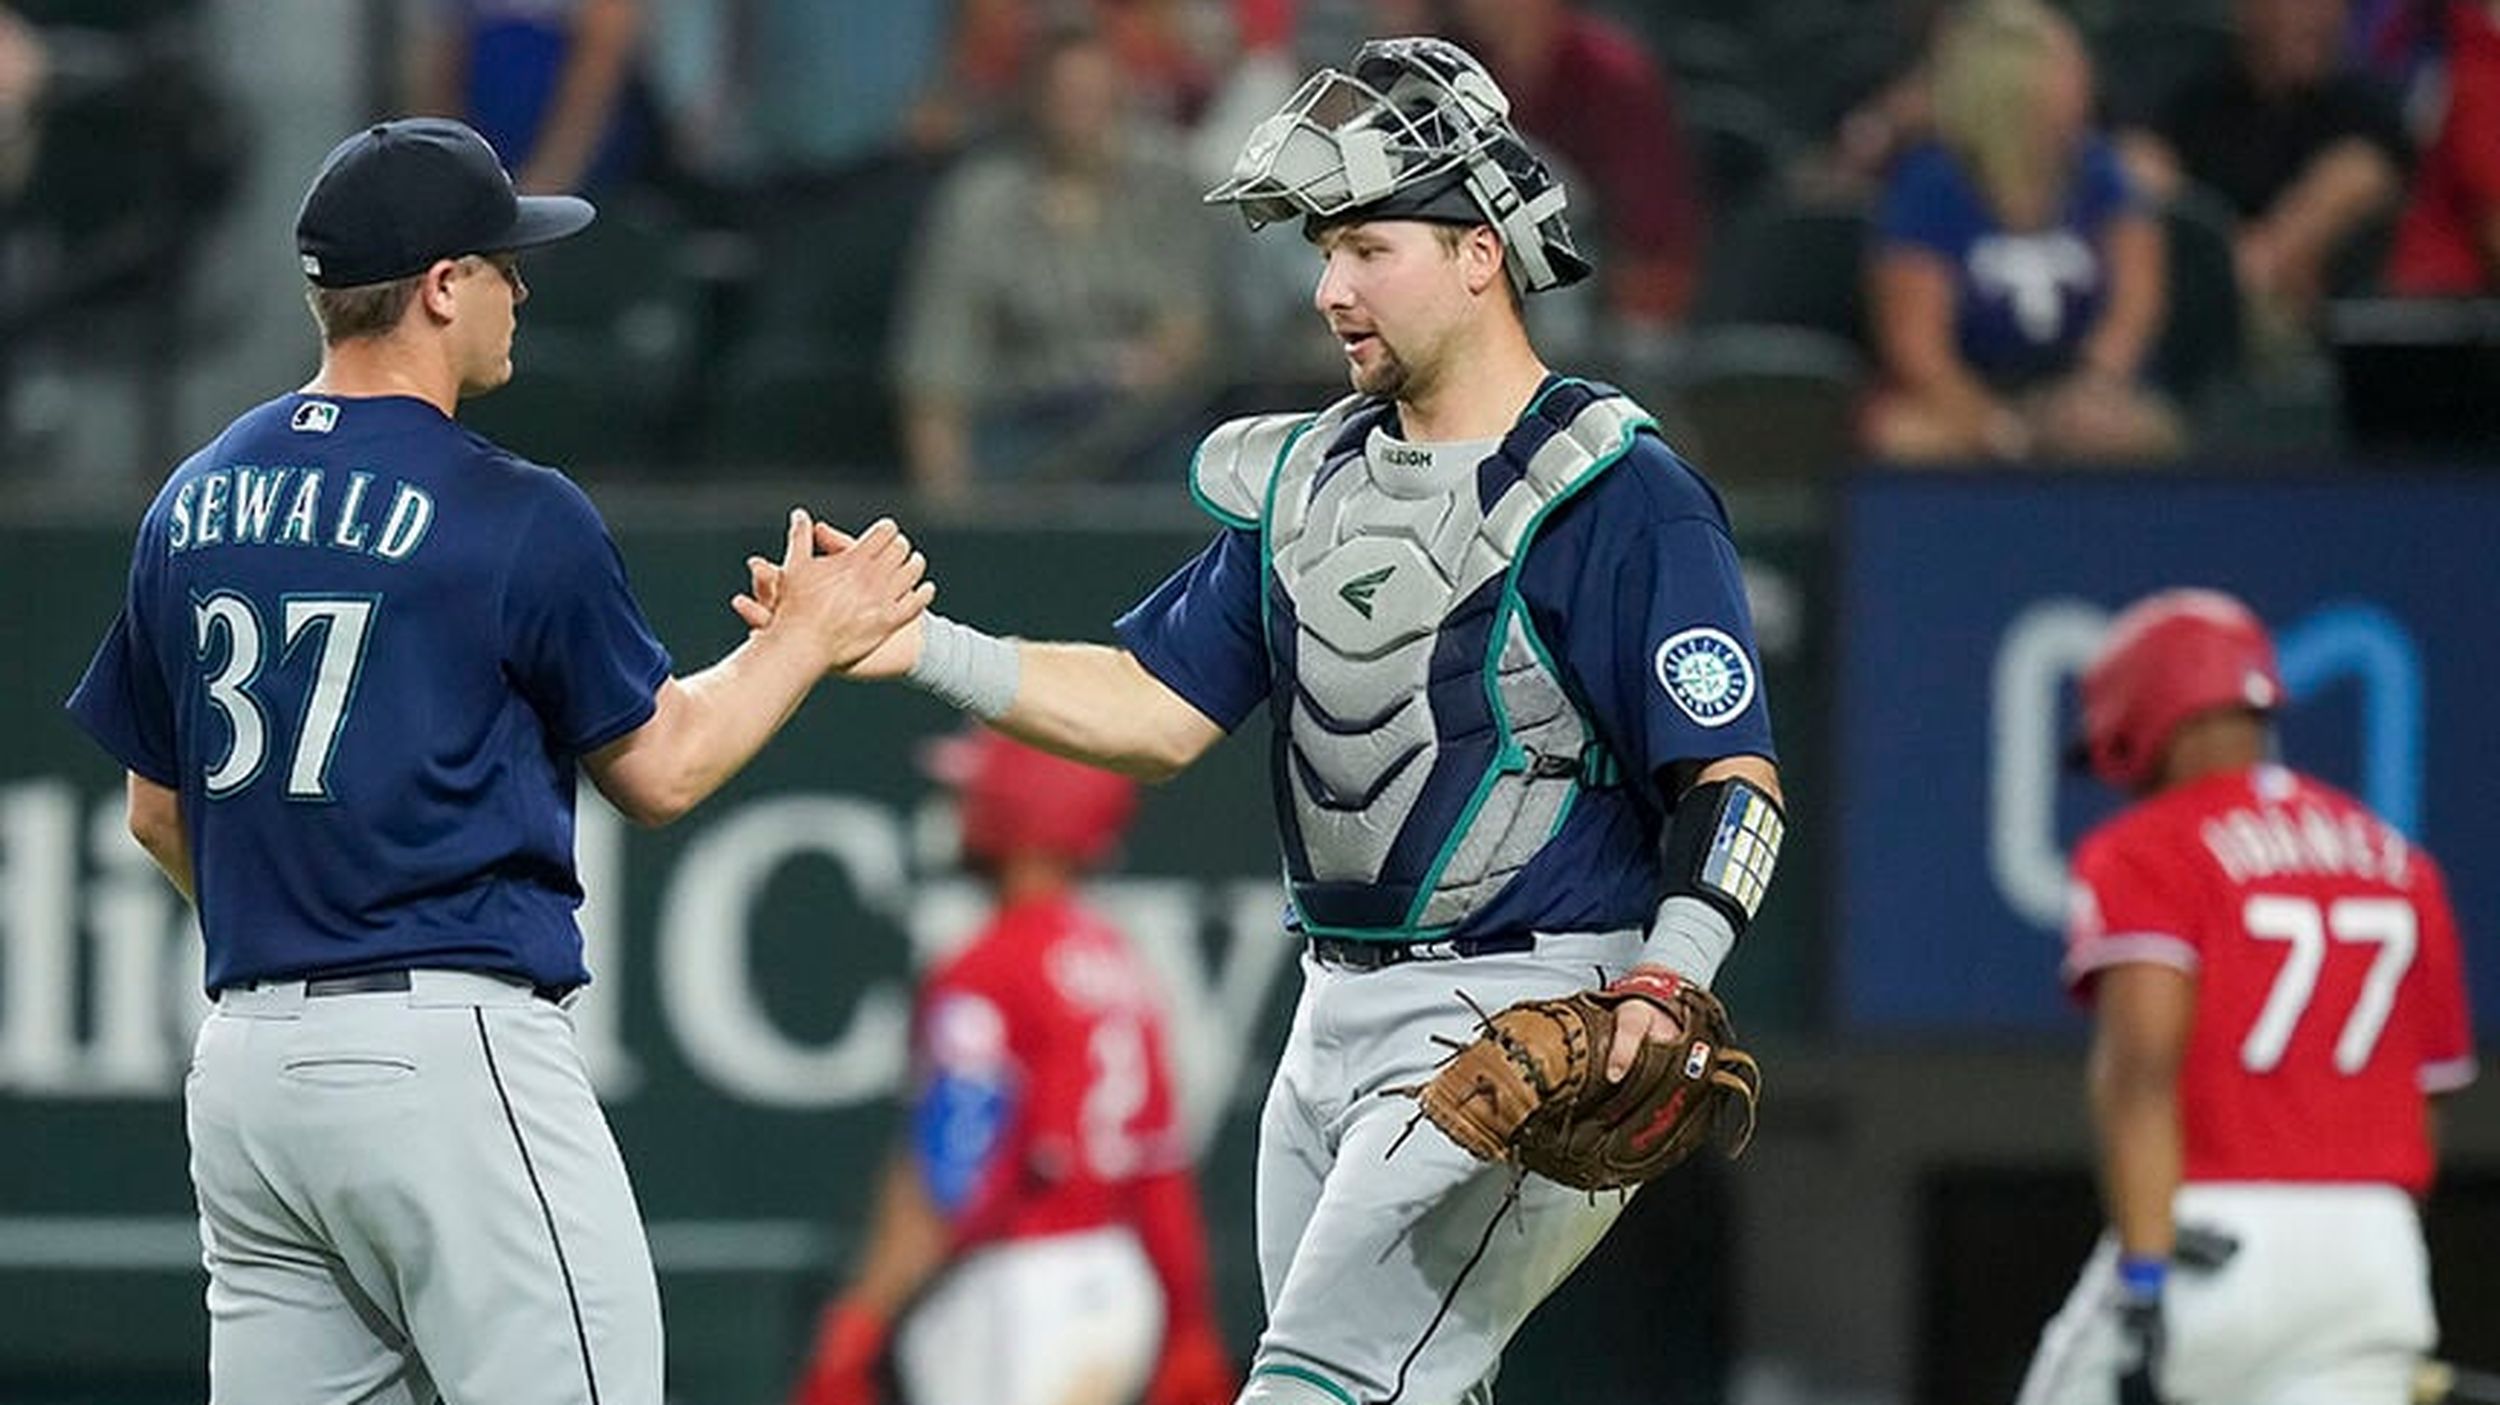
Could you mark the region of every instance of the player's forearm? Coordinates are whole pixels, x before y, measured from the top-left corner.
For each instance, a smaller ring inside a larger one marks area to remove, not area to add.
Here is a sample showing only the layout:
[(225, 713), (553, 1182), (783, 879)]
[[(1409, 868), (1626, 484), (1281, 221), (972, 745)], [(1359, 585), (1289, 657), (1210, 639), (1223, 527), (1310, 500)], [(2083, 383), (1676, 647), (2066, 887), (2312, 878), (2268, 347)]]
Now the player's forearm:
[(130, 833), (185, 899), (196, 903), (194, 872), (176, 792), (132, 773), (127, 780), (128, 822)]
[(2100, 1148), (2102, 1181), (2111, 1226), (2125, 1255), (2166, 1259), (2173, 1244), (2172, 1201), (2182, 1178), (2182, 1156), (2175, 1079), (2160, 1071), (2135, 1066), (2097, 1049), (2092, 1070), (2091, 1099)]
[(992, 724), (1010, 735), (1050, 751), (1152, 781), (1166, 780), (1191, 764), (1223, 735), (1222, 730), (1150, 673), (1126, 650), (1098, 644), (1016, 642), (1020, 677), (1011, 705)]
[(592, 759), (592, 775), (602, 790), (631, 820), (644, 825), (663, 825), (683, 816), (740, 770), (791, 717), (822, 674), (822, 663), (792, 639), (758, 634), (702, 672), (663, 684), (653, 716), (644, 726)]
[(1132, 1190), (1131, 1225), (1164, 1290), (1167, 1321), (1176, 1326), (1182, 1322), (1212, 1318), (1212, 1288), (1198, 1194), (1192, 1174), (1184, 1168), (1144, 1178)]
[(910, 1159), (899, 1155), (890, 1161), (879, 1187), (878, 1198), (863, 1255), (844, 1297), (876, 1314), (880, 1320), (889, 1320), (946, 1261), (950, 1237), (948, 1228)]

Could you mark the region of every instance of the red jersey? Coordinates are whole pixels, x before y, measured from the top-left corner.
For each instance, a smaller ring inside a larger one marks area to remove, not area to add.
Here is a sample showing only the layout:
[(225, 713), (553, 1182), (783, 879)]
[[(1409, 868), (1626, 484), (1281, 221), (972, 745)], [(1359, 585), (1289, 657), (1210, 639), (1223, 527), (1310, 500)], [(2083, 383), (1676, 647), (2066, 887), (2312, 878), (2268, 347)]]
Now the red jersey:
[(2065, 978), (2086, 997), (2094, 972), (2127, 961), (2176, 966), (2196, 978), (2195, 1016), (2179, 1088), (2186, 1180), (2390, 1182), (2421, 1194), (2433, 1174), (2425, 1096), (2471, 1082), (2474, 1063), (2460, 948), (2443, 881), (2432, 859), (2348, 795), (2278, 766), (2267, 765), (2177, 786), (2136, 806), (2089, 835), (2077, 849)]
[(2411, 180), (2411, 193), (2396, 230), (2387, 273), (2389, 289), (2404, 296), (2470, 296), (2500, 291), (2500, 279), (2488, 263), (2481, 232), (2500, 211), (2500, 15), (2476, 0), (2452, 0), (2447, 9), (2449, 41), (2447, 110), (2435, 137)]
[(1049, 895), (1007, 907), (967, 946), (932, 973), (920, 994), (914, 1032), (914, 1146), (926, 1185), (955, 1228), (957, 1247), (1092, 1228), (1127, 1218), (1129, 1189), (1142, 1178), (1180, 1168), (1186, 1159), (1171, 1086), (1160, 997), (1146, 968), (1117, 931), (1064, 895)]

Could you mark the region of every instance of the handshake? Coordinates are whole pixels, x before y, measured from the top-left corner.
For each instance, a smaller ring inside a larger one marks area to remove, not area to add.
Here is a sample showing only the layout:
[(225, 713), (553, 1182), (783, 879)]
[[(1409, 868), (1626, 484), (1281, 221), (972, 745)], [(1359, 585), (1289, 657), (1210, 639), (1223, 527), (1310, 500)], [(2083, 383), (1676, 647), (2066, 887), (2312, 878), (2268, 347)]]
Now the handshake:
[(783, 641), (814, 654), (820, 672), (836, 672), (858, 678), (890, 678), (905, 675), (919, 656), (922, 617), (935, 594), (935, 584), (924, 579), (928, 563), (891, 518), (881, 518), (857, 536), (813, 519), (806, 510), (792, 509), (783, 557), (777, 564), (757, 555), (748, 557), (749, 587), (730, 602), (755, 641)]

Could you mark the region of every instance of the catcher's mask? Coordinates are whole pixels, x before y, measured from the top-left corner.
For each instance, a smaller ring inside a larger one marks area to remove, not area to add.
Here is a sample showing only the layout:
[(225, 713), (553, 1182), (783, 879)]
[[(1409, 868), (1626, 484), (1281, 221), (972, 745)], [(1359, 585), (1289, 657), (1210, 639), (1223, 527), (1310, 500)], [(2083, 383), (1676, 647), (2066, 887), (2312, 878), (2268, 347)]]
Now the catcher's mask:
[(1368, 41), (1358, 49), (1351, 73), (1332, 68), (1315, 73), (1282, 108), (1252, 130), (1230, 177), (1205, 195), (1207, 203), (1238, 205), (1253, 229), (1298, 216), (1311, 236), (1328, 225), (1370, 219), (1410, 219), (1467, 225), (1491, 224), (1503, 240), (1513, 281), (1524, 293), (1577, 283), (1592, 267), (1575, 248), (1565, 217), (1567, 191), (1510, 122), (1508, 100), (1488, 73), (1465, 50), (1443, 39), (1410, 37)]

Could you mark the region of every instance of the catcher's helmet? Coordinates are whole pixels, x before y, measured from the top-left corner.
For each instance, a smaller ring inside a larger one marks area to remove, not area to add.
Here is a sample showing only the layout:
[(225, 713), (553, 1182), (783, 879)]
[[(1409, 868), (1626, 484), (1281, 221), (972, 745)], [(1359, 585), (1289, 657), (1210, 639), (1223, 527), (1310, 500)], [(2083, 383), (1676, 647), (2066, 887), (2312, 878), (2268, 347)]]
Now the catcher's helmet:
[(1282, 108), (1252, 130), (1229, 178), (1207, 193), (1206, 202), (1238, 204), (1253, 229), (1300, 215), (1309, 234), (1328, 224), (1367, 219), (1413, 219), (1494, 227), (1503, 240), (1515, 284), (1525, 293), (1566, 286), (1588, 275), (1592, 266), (1575, 248), (1564, 214), (1568, 201), (1564, 187), (1511, 123), (1507, 98), (1484, 68), (1458, 45), (1434, 37), (1375, 39), (1358, 48), (1351, 73), (1328, 67), (1313, 75)]
[(2110, 785), (2131, 792), (2144, 790), (2157, 774), (2166, 745), (2182, 723), (2207, 711), (2237, 707), (2270, 714), (2284, 697), (2273, 645), (2261, 620), (2240, 600), (2216, 590), (2184, 588), (2159, 592), (2130, 605), (2113, 622), (2083, 676), (2083, 754), (2094, 774)]
[(958, 793), (962, 851), (968, 859), (998, 863), (1014, 854), (1039, 852), (1087, 868), (1109, 858), (1134, 813), (1137, 797), (1134, 782), (1115, 773), (1055, 756), (986, 729), (977, 729), (943, 739), (926, 750), (925, 770)]

